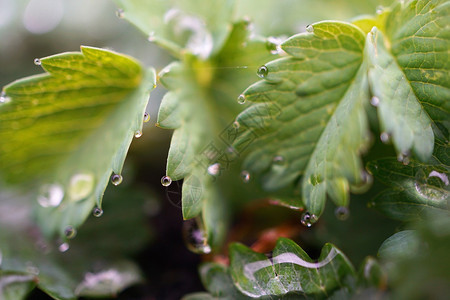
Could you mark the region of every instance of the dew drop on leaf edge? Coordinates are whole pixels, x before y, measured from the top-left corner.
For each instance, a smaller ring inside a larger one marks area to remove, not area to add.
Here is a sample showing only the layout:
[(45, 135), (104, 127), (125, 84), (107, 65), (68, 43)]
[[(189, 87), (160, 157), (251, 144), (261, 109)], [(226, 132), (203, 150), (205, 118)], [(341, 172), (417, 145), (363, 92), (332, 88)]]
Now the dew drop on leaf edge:
[(213, 175), (211, 176), (215, 176), (219, 174), (220, 173), (220, 169), (221, 167), (220, 163), (215, 163), (208, 166), (207, 170), (208, 174)]
[(3, 90), (0, 95), (0, 103), (6, 103), (7, 101), (7, 96), (5, 92)]
[(274, 156), (272, 161), (273, 161), (274, 164), (276, 164), (280, 165), (284, 163), (284, 157), (280, 155), (276, 155), (278, 156)]
[(402, 165), (408, 165), (410, 162), (410, 154), (408, 153), (399, 153), (397, 157), (397, 160), (402, 163), (404, 164)]
[(117, 8), (116, 15), (118, 18), (123, 18), (124, 16), (124, 10), (120, 8), (118, 10)]
[(380, 135), (380, 140), (385, 144), (389, 143), (391, 138), (390, 134), (386, 132), (382, 132)]
[(140, 138), (142, 135), (142, 131), (138, 130), (137, 130), (134, 135), (136, 139), (137, 138)]
[(62, 186), (58, 184), (48, 184), (41, 187), (41, 192), (38, 196), (37, 198), (37, 202), (44, 208), (49, 207), (55, 207), (59, 206), (62, 201), (64, 197), (64, 190)]
[(122, 183), (123, 179), (123, 177), (119, 174), (113, 174), (111, 177), (111, 183), (116, 186), (117, 186)]
[(103, 214), (103, 210), (101, 209), (102, 208), (96, 207), (94, 208), (92, 213), (94, 217), (101, 217)]
[(58, 248), (59, 251), (62, 252), (67, 252), (65, 251), (69, 250), (70, 247), (68, 243), (67, 242), (63, 242), (65, 243), (60, 244)]
[(76, 229), (71, 226), (67, 226), (64, 230), (64, 235), (69, 239), (73, 239), (76, 235), (77, 232)]
[(310, 33), (313, 33), (314, 32), (314, 28), (313, 25), (310, 24), (306, 26), (306, 31)]
[(379, 98), (375, 96), (373, 96), (370, 100), (370, 104), (375, 107), (378, 107), (380, 102)]
[(205, 230), (199, 225), (199, 220), (198, 222), (196, 218), (188, 220), (183, 222), (182, 233), (183, 231), (183, 238), (187, 248), (192, 252), (198, 254), (209, 254), (212, 250), (210, 245), (208, 243), (207, 234)]
[(34, 60), (34, 64), (37, 66), (41, 66), (41, 60), (39, 58), (35, 58)]
[(349, 207), (344, 206), (340, 206), (335, 209), (335, 215), (337, 219), (343, 221), (348, 219), (350, 212), (348, 208)]
[(172, 179), (168, 176), (164, 176), (161, 178), (161, 182), (162, 186), (166, 187), (170, 186), (171, 182), (172, 184)]
[(150, 121), (150, 114), (147, 112), (144, 113), (143, 122), (146, 123)]
[(242, 171), (240, 175), (242, 180), (243, 180), (244, 183), (248, 183), (250, 180), (250, 173), (248, 171), (244, 170), (245, 171)]
[(268, 66), (263, 65), (262, 66), (258, 68), (257, 73), (258, 77), (263, 78), (264, 78), (268, 75), (269, 71), (267, 67)]
[(302, 214), (301, 219), (301, 224), (309, 228), (310, 227), (317, 221), (317, 217), (313, 214), (308, 213), (310, 212), (306, 212)]
[(242, 94), (238, 96), (237, 101), (239, 104), (244, 104), (246, 102), (246, 98), (244, 94)]

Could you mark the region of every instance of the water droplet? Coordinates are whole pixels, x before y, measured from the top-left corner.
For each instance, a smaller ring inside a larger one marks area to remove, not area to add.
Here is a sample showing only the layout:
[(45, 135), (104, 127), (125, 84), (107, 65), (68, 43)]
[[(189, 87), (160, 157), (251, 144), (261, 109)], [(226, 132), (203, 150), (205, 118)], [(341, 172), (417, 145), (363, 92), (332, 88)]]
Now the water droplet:
[(313, 33), (314, 32), (314, 28), (313, 25), (310, 24), (306, 26), (306, 31), (310, 33)]
[(264, 65), (258, 68), (257, 73), (258, 77), (263, 78), (264, 78), (268, 75), (269, 71), (267, 67)]
[(81, 173), (75, 175), (71, 177), (68, 192), (70, 200), (75, 202), (84, 199), (90, 195), (94, 189), (95, 185), (94, 175), (90, 173)]
[(119, 18), (123, 18), (124, 16), (124, 10), (119, 8), (116, 12), (116, 16)]
[(240, 127), (240, 123), (238, 121), (234, 121), (233, 123), (233, 127), (236, 129), (239, 129)]
[(123, 179), (123, 177), (119, 174), (115, 174), (111, 176), (111, 180), (112, 184), (116, 186), (122, 183)]
[(38, 66), (42, 65), (41, 64), (41, 60), (39, 58), (35, 58), (34, 60), (34, 64)]
[(66, 252), (69, 248), (69, 244), (66, 242), (64, 243), (62, 243), (58, 248), (59, 251), (62, 252)]
[(169, 185), (172, 183), (172, 179), (168, 176), (163, 176), (161, 179), (161, 184), (165, 187), (171, 186)]
[(279, 155), (275, 156), (273, 159), (273, 163), (278, 164), (283, 164), (284, 162), (284, 157)]
[(342, 206), (335, 208), (335, 214), (336, 218), (342, 221), (348, 219), (350, 212), (348, 208), (349, 207)]
[(145, 112), (144, 115), (143, 122), (146, 123), (150, 121), (150, 114), (147, 112)]
[(399, 153), (397, 157), (397, 159), (398, 161), (403, 163), (403, 165), (408, 165), (410, 162), (410, 154), (408, 153)]
[(3, 90), (0, 95), (0, 103), (4, 103), (8, 101), (6, 101), (7, 97), (6, 94)]
[(237, 99), (238, 103), (240, 104), (244, 104), (246, 102), (246, 98), (244, 94), (241, 94)]
[(447, 174), (442, 172), (439, 172), (435, 170), (431, 171), (427, 177), (425, 171), (421, 169), (415, 174), (415, 188), (418, 194), (427, 199), (434, 201), (439, 201), (444, 200), (449, 198), (450, 192), (446, 188), (449, 184), (449, 180)]
[(380, 101), (378, 97), (374, 96), (370, 99), (370, 104), (375, 107), (378, 107)]
[(207, 170), (208, 174), (213, 175), (211, 176), (215, 176), (219, 174), (220, 170), (220, 163), (215, 163), (211, 165), (210, 165)]
[(306, 212), (302, 214), (301, 219), (301, 224), (309, 228), (310, 227), (317, 221), (317, 217), (313, 214), (308, 213), (310, 212)]
[(103, 214), (103, 210), (101, 208), (97, 207), (96, 206), (93, 210), (93, 216), (97, 217), (101, 217)]
[(150, 42), (154, 42), (155, 40), (155, 32), (153, 31), (151, 32), (150, 33), (147, 40)]
[(242, 180), (243, 180), (244, 183), (248, 183), (250, 180), (250, 173), (248, 171), (244, 170), (245, 171), (242, 171), (240, 175)]
[(77, 232), (76, 233), (76, 229), (75, 229), (71, 226), (67, 226), (64, 230), (64, 236), (65, 234), (66, 238), (71, 239), (75, 237)]
[(38, 203), (43, 207), (55, 207), (59, 206), (64, 197), (64, 191), (62, 186), (58, 184), (47, 184), (49, 185), (44, 185), (41, 189), (41, 193), (37, 198)]
[(377, 14), (379, 14), (383, 13), (384, 9), (384, 7), (382, 6), (377, 6), (376, 11)]
[(199, 254), (207, 254), (211, 252), (211, 247), (208, 243), (207, 237), (207, 233), (199, 223), (202, 221), (195, 219), (192, 219), (184, 221), (183, 226), (183, 237), (185, 242), (188, 249), (193, 252)]
[(391, 137), (389, 133), (385, 132), (382, 132), (380, 136), (381, 141), (386, 144), (390, 142)]
[(134, 135), (136, 139), (137, 138), (140, 138), (142, 135), (142, 131), (138, 130), (137, 130)]

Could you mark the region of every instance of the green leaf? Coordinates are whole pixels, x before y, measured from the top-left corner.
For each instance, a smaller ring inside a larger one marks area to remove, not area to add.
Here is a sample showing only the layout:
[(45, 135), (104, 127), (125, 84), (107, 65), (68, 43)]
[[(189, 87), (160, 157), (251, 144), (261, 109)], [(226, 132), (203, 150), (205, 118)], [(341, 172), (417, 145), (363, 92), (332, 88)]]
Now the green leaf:
[[(364, 106), (368, 103), (368, 90), (366, 68), (363, 62), (364, 35), (362, 31), (350, 23), (325, 21), (314, 24), (308, 27), (311, 32), (295, 35), (283, 43), (281, 47), (288, 53), (289, 57), (275, 60), (265, 65), (268, 74), (260, 74), (265, 79), (249, 87), (244, 93), (245, 99), (257, 103), (239, 115), (238, 122), (251, 129), (246, 134), (242, 134), (235, 143), (235, 147), (239, 147), (254, 131), (258, 136), (257, 141), (252, 144), (244, 165), (251, 174), (264, 174), (262, 186), (268, 190), (276, 190), (290, 185), (298, 195), (300, 184), (304, 203), (308, 211), (318, 217), (323, 211), (327, 194), (339, 207), (348, 205), (349, 186), (362, 184), (362, 165), (359, 154), (365, 150), (369, 141), (368, 124)], [(277, 157), (282, 157), (283, 164), (278, 163)], [(303, 177), (299, 183), (299, 176)]]
[(207, 263), (200, 266), (200, 276), (203, 284), (212, 296), (216, 299), (247, 299), (235, 286), (229, 273), (228, 267), (215, 263)]
[(128, 148), (136, 132), (141, 132), (144, 112), (148, 99), (148, 93), (154, 87), (155, 77), (153, 70), (144, 71), (134, 59), (110, 51), (88, 47), (82, 47), (80, 52), (70, 52), (47, 57), (40, 60), (41, 65), (47, 73), (26, 78), (14, 82), (3, 89), (8, 101), (0, 105), (0, 139), (9, 141), (0, 145), (0, 175), (10, 182), (30, 182), (35, 186), (40, 186), (40, 194), (37, 199), (43, 207), (39, 207), (37, 214), (46, 236), (50, 236), (57, 232), (63, 235), (67, 226), (78, 227), (90, 213), (95, 204), (101, 208), (101, 200), (112, 171), (120, 175)]
[[(0, 233), (0, 255), (1, 259), (0, 282), (0, 296), (2, 291), (2, 281), (9, 283), (3, 286), (3, 292), (11, 293), (17, 289), (22, 288), (26, 292), (26, 283), (32, 284), (29, 290), (35, 286), (56, 299), (74, 299), (79, 296), (109, 296), (117, 294), (125, 288), (140, 281), (142, 276), (136, 265), (126, 260), (128, 256), (136, 254), (148, 240), (149, 236), (145, 223), (146, 218), (143, 212), (144, 201), (150, 201), (152, 195), (147, 191), (134, 188), (120, 189), (118, 191), (108, 192), (105, 196), (107, 200), (105, 207), (105, 212), (101, 219), (92, 217), (79, 230), (76, 238), (64, 244), (68, 249), (62, 254), (60, 244), (55, 245), (53, 241), (46, 241), (39, 231), (30, 220), (31, 205), (26, 198), (17, 195), (0, 193), (0, 225), (3, 229)], [(11, 299), (20, 299), (23, 297), (16, 297)]]
[(0, 299), (9, 300), (24, 299), (29, 292), (34, 288), (35, 284), (33, 281), (33, 276), (29, 275), (17, 274), (4, 272), (0, 270)]
[(387, 282), (387, 276), (383, 268), (375, 258), (371, 257), (367, 257), (361, 265), (360, 269), (358, 273), (359, 283), (360, 286), (372, 287), (376, 287), (381, 290), (385, 289)]
[(381, 258), (386, 259), (395, 259), (404, 258), (410, 256), (414, 256), (415, 253), (420, 250), (417, 234), (414, 230), (405, 230), (397, 233), (386, 239), (380, 247), (378, 254)]
[(220, 50), (230, 32), (230, 26), (227, 26), (231, 20), (234, 4), (234, 0), (215, 0), (206, 2), (201, 0), (183, 1), (178, 0), (172, 1), (150, 0), (115, 0), (116, 4), (120, 7), (118, 13), (119, 17), (124, 18), (133, 24), (145, 34), (149, 36), (149, 40), (156, 43), (170, 51), (177, 56), (181, 56), (183, 48), (191, 53), (205, 59)]
[(422, 222), (415, 223), (409, 230), (397, 233), (384, 242), (379, 251), (383, 263), (388, 271), (389, 281), (389, 288), (392, 292), (392, 299), (445, 299), (450, 292), (450, 286), (446, 283), (450, 282), (450, 258), (448, 254), (450, 249), (450, 215), (448, 211), (434, 211), (427, 215), (426, 219)]
[(392, 136), (393, 143), (398, 153), (408, 154), (412, 151), (423, 161), (428, 160), (433, 151), (434, 136), (432, 127), (439, 132), (437, 123), (443, 123), (448, 130), (449, 126), (450, 106), (448, 100), (450, 93), (448, 51), (450, 44), (448, 22), (448, 16), (450, 9), (448, 1), (437, 1), (419, 0), (397, 4), (387, 18), (385, 26), (386, 35), (375, 28), (368, 35), (367, 55), (370, 61), (369, 78), (373, 95), (379, 99), (378, 114), (382, 130)]
[(331, 292), (341, 287), (349, 287), (349, 278), (355, 277), (355, 272), (352, 266), (345, 256), (336, 248), (330, 244), (326, 244), (323, 248), (320, 256), (318, 262), (314, 262), (303, 250), (291, 240), (280, 238), (273, 252), (271, 260), (263, 254), (254, 252), (245, 246), (240, 244), (232, 244), (230, 247), (230, 273), (237, 288), (244, 294), (253, 298), (268, 295), (282, 295), (292, 292), (302, 292), (308, 295), (315, 295), (319, 297), (324, 297), (329, 296)]
[(370, 162), (367, 167), (374, 177), (392, 188), (382, 192), (373, 199), (369, 205), (392, 218), (404, 221), (410, 221), (422, 219), (425, 214), (431, 211), (449, 209), (450, 190), (449, 179), (449, 169), (441, 165), (431, 165), (411, 160), (407, 166), (393, 158), (386, 158)]
[[(257, 39), (249, 40), (248, 23), (244, 21), (234, 24), (232, 32), (220, 51), (206, 61), (196, 56), (186, 55), (183, 61), (170, 64), (160, 72), (160, 81), (170, 91), (163, 97), (158, 116), (157, 126), (167, 129), (175, 129), (172, 138), (167, 161), (166, 175), (173, 180), (183, 180), (182, 195), (182, 203), (183, 219), (190, 219), (201, 214), (210, 245), (216, 245), (223, 239), (227, 221), (228, 209), (217, 180), (223, 170), (227, 170), (232, 161), (236, 159), (236, 153), (224, 151), (232, 144), (227, 131), (235, 131), (231, 124), (236, 114), (240, 111), (241, 107), (236, 100), (240, 90), (250, 83), (252, 71), (247, 67), (260, 64), (271, 55), (265, 40)], [(224, 188), (229, 188), (225, 183)]]

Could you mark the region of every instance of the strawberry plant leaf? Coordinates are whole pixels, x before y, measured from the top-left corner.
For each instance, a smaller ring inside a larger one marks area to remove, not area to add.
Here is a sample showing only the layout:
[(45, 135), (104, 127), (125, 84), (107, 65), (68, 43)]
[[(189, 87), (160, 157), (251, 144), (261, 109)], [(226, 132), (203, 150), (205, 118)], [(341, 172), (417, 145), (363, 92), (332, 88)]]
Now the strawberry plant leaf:
[(114, 0), (119, 7), (118, 16), (126, 19), (133, 24), (145, 34), (149, 36), (149, 40), (156, 43), (178, 57), (182, 56), (182, 52), (186, 50), (204, 59), (208, 58), (212, 54), (217, 52), (222, 46), (230, 32), (229, 22), (231, 21), (234, 4), (234, 0), (215, 0), (206, 2), (201, 0), (187, 1), (133, 0)]
[(323, 247), (322, 252), (318, 260), (312, 260), (299, 246), (289, 239), (280, 238), (273, 252), (269, 257), (263, 254), (254, 252), (242, 244), (231, 244), (230, 249), (230, 267), (215, 263), (205, 263), (200, 266), (199, 271), (202, 282), (208, 293), (197, 293), (189, 295), (183, 299), (251, 299), (255, 298), (264, 299), (350, 299), (353, 295), (357, 298), (366, 296), (370, 298), (376, 295), (381, 295), (386, 288), (387, 281), (386, 272), (376, 259), (368, 256), (361, 265), (359, 272), (356, 274), (351, 264), (341, 251), (331, 244), (327, 244)]
[[(261, 76), (265, 79), (246, 89), (243, 95), (246, 100), (257, 103), (238, 116), (238, 122), (257, 131), (261, 137), (251, 145), (251, 151), (247, 157), (244, 166), (251, 173), (264, 173), (263, 185), (266, 189), (273, 190), (290, 185), (299, 193), (297, 185), (299, 177), (304, 175), (301, 183), (303, 198), (308, 211), (318, 217), (323, 210), (327, 193), (338, 206), (348, 206), (348, 197), (349, 185), (357, 185), (362, 183), (362, 164), (358, 155), (366, 149), (369, 141), (368, 123), (364, 107), (369, 100), (366, 70), (363, 60), (364, 36), (363, 32), (350, 23), (325, 21), (310, 25), (309, 32), (292, 36), (280, 46), (291, 56), (273, 61), (260, 68)], [(235, 143), (236, 148), (246, 140), (246, 134), (242, 134)], [(262, 104), (268, 105), (269, 109), (261, 109)], [(280, 113), (273, 114), (277, 107)], [(281, 165), (277, 160), (278, 156), (282, 161)]]
[(412, 160), (407, 166), (393, 158), (386, 158), (370, 162), (367, 167), (374, 177), (390, 187), (391, 189), (382, 192), (373, 199), (369, 204), (372, 207), (392, 218), (404, 221), (420, 220), (431, 211), (449, 209), (450, 190), (449, 179), (450, 176), (449, 169), (441, 165), (431, 165)]
[(200, 266), (200, 276), (203, 284), (212, 296), (221, 299), (247, 299), (247, 297), (240, 292), (235, 286), (231, 277), (228, 267), (215, 263), (207, 263)]
[[(170, 91), (163, 97), (158, 116), (157, 126), (167, 129), (174, 129), (167, 161), (166, 175), (173, 180), (183, 179), (182, 196), (182, 210), (184, 219), (190, 219), (202, 214), (204, 226), (211, 244), (215, 246), (222, 238), (224, 233), (227, 210), (216, 180), (222, 171), (228, 169), (229, 165), (236, 156), (236, 153), (224, 151), (231, 142), (226, 129), (236, 130), (231, 125), (234, 117), (240, 110), (242, 106), (237, 103), (236, 97), (239, 93), (239, 89), (250, 83), (248, 75), (252, 73), (247, 67), (257, 65), (272, 55), (265, 40), (259, 39), (248, 40), (249, 33), (248, 22), (243, 21), (234, 24), (232, 32), (220, 51), (208, 60), (202, 60), (198, 57), (186, 54), (183, 61), (173, 63), (162, 70), (159, 75), (161, 83)], [(234, 85), (229, 84), (234, 81)]]
[[(110, 296), (118, 293), (127, 287), (141, 281), (141, 273), (137, 266), (126, 259), (127, 256), (136, 254), (148, 240), (149, 234), (145, 224), (145, 216), (143, 212), (144, 200), (149, 198), (149, 191), (127, 188), (117, 191), (108, 191), (104, 198), (108, 199), (105, 214), (101, 219), (91, 218), (80, 228), (76, 239), (56, 245), (51, 242), (45, 240), (31, 222), (30, 217), (32, 206), (25, 197), (13, 194), (1, 194), (2, 200), (0, 207), (0, 226), (4, 229), (0, 233), (0, 254), (1, 259), (0, 280), (0, 293), (12, 293), (12, 287), (23, 287), (23, 293), (27, 292), (35, 286), (56, 299), (74, 299), (81, 296)], [(7, 222), (14, 218), (16, 222)]]
[(378, 114), (383, 132), (392, 137), (393, 143), (398, 153), (407, 155), (413, 151), (422, 161), (427, 161), (433, 152), (434, 136), (432, 127), (439, 132), (437, 123), (444, 123), (447, 131), (450, 108), (447, 100), (450, 94), (449, 86), (450, 78), (448, 72), (448, 48), (450, 47), (449, 30), (446, 25), (450, 7), (445, 1), (411, 1), (404, 3), (398, 3), (387, 18), (385, 23), (386, 35), (375, 28), (368, 35), (367, 57), (369, 58), (369, 79), (373, 95), (377, 98), (378, 106)]
[(39, 188), (37, 216), (45, 235), (50, 236), (57, 232), (62, 236), (66, 235), (68, 227), (75, 229), (86, 219), (96, 204), (100, 209), (102, 197), (112, 172), (116, 173), (115, 179), (123, 179), (120, 175), (127, 151), (135, 134), (140, 134), (149, 91), (155, 87), (155, 77), (153, 69), (143, 70), (139, 63), (132, 58), (107, 50), (82, 46), (81, 52), (69, 52), (40, 59), (39, 62), (47, 73), (26, 78), (13, 82), (3, 89), (3, 99), (7, 100), (0, 105), (0, 139), (9, 141), (0, 146), (1, 175), (6, 181), (16, 183), (30, 182)]
[(387, 267), (389, 279), (389, 288), (392, 292), (392, 299), (411, 299), (434, 298), (444, 297), (450, 290), (449, 286), (446, 284), (450, 279), (450, 260), (447, 254), (450, 247), (450, 215), (448, 211), (433, 211), (428, 214), (424, 221), (415, 223), (410, 229), (396, 233), (385, 241), (380, 248), (379, 252), (381, 263)]
[(282, 295), (291, 292), (302, 292), (308, 295), (327, 296), (333, 291), (340, 287), (348, 287), (347, 277), (355, 277), (355, 272), (353, 267), (346, 257), (336, 248), (330, 244), (325, 245), (317, 262), (315, 262), (297, 245), (291, 240), (280, 238), (273, 252), (272, 258), (268, 259), (264, 254), (257, 253), (240, 244), (233, 244), (230, 248), (230, 272), (237, 288), (243, 293), (251, 297), (259, 297), (267, 295)]
[(419, 240), (417, 236), (417, 232), (413, 230), (403, 230), (393, 235), (384, 241), (380, 247), (378, 253), (379, 256), (384, 259), (393, 259), (398, 258), (412, 256), (419, 250)]

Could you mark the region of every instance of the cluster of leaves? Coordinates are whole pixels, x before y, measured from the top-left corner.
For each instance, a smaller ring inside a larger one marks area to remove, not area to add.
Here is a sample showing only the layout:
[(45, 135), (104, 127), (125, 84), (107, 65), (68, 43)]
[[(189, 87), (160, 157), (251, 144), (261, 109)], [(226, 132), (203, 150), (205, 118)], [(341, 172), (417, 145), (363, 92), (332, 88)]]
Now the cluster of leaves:
[[(65, 246), (92, 212), (101, 216), (103, 194), (110, 178), (113, 184), (120, 184), (122, 168), (131, 140), (141, 135), (148, 95), (158, 80), (168, 91), (162, 100), (156, 125), (161, 128), (174, 130), (167, 160), (166, 176), (162, 180), (163, 186), (182, 179), (182, 212), (184, 220), (196, 218), (202, 237), (203, 252), (216, 251), (223, 245), (232, 212), (251, 200), (269, 197), (291, 208), (303, 210), (302, 222), (309, 227), (323, 214), (327, 197), (346, 215), (351, 192), (366, 192), (371, 183), (371, 175), (391, 187), (374, 198), (371, 205), (392, 218), (407, 222), (431, 218), (446, 218), (449, 198), (449, 174), (448, 142), (450, 126), (448, 59), (450, 2), (442, 0), (422, 0), (400, 1), (388, 9), (380, 9), (375, 16), (366, 16), (350, 22), (325, 21), (307, 25), (306, 31), (283, 40), (253, 36), (250, 21), (234, 18), (235, 0), (196, 1), (116, 0), (119, 16), (131, 22), (154, 42), (178, 59), (156, 75), (154, 69), (145, 70), (135, 59), (107, 50), (82, 46), (81, 53), (65, 53), (37, 60), (47, 73), (15, 81), (3, 89), (0, 106), (0, 139), (5, 142), (0, 145), (1, 178), (9, 184), (21, 183), (38, 192), (33, 214), (43, 236), (48, 239), (58, 235)], [(317, 263), (290, 239), (280, 239), (270, 259), (240, 244), (230, 245), (230, 267), (214, 263), (201, 265), (200, 274), (209, 293), (189, 295), (186, 299), (293, 298), (346, 298), (386, 287), (385, 273), (375, 259), (367, 258), (358, 274), (343, 253), (331, 244), (325, 245)], [(36, 285), (57, 299), (70, 299), (80, 295), (101, 295), (115, 293), (139, 278), (137, 271), (130, 271), (127, 280), (112, 276), (102, 281), (91, 274), (82, 280), (66, 275), (59, 265), (60, 255), (17, 254), (13, 245), (26, 243), (32, 249), (37, 237), (13, 243), (13, 234), (28, 232), (25, 227), (0, 238), (11, 241), (11, 246), (0, 245), (0, 293), (6, 298), (21, 297)], [(368, 163), (368, 174), (361, 155), (370, 154), (374, 135), (380, 135), (382, 142), (393, 144), (398, 157), (383, 157)], [(404, 240), (401, 232), (384, 243), (380, 253), (393, 253)], [(389, 268), (394, 274), (406, 266), (399, 263)], [(37, 267), (15, 262), (38, 261)], [(408, 245), (420, 243), (418, 238), (408, 238)], [(396, 255), (383, 255), (388, 265)], [(254, 83), (254, 70), (258, 67), (259, 82)], [(436, 241), (449, 237), (436, 235)]]

